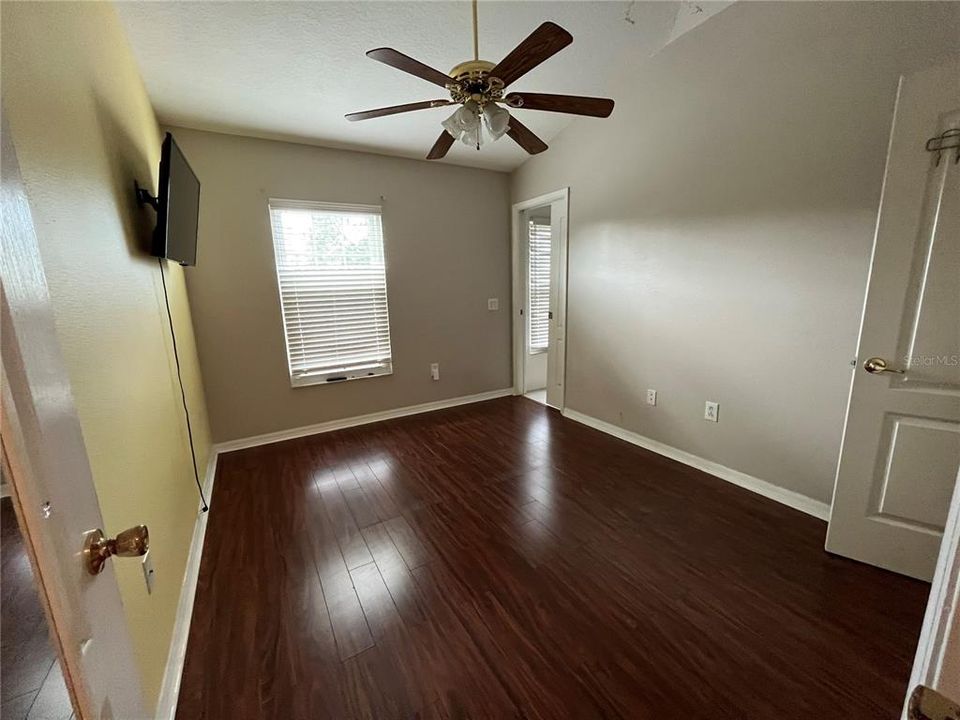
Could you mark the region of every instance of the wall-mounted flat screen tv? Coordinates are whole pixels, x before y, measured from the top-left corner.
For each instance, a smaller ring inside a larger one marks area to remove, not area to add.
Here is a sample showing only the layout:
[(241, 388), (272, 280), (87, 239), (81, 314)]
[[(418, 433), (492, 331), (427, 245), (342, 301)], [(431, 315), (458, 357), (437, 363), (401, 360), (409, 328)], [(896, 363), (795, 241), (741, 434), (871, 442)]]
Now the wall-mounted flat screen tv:
[(159, 178), (159, 192), (157, 200), (157, 223), (154, 233), (151, 251), (152, 255), (176, 261), (183, 265), (196, 266), (197, 256), (197, 236), (200, 194), (200, 182), (171, 134), (167, 133), (163, 142)]

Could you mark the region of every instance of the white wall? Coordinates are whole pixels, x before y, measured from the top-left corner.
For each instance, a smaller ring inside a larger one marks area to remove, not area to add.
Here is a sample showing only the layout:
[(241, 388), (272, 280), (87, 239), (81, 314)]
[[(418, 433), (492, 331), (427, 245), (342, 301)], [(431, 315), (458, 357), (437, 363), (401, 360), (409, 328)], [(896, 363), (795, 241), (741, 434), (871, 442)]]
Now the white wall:
[[(579, 119), (513, 175), (513, 203), (570, 185), (570, 239), (567, 407), (822, 501), (830, 501), (898, 76), (959, 48), (960, 3), (741, 3), (735, 4), (672, 43), (652, 59), (627, 59), (613, 92), (618, 104), (610, 120)], [(707, 398), (721, 403), (719, 424), (701, 419)], [(643, 404), (646, 387), (660, 391), (656, 408)]]

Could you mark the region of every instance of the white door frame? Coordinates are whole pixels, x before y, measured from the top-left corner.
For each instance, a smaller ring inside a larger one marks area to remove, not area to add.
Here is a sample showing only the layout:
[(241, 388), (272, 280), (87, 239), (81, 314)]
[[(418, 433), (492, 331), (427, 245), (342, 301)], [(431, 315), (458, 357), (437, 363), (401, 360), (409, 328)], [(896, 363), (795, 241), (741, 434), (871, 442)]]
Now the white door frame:
[(909, 695), (918, 684), (938, 690), (955, 701), (960, 699), (960, 679), (956, 672), (960, 665), (960, 587), (960, 473), (958, 473), (933, 579), (902, 715), (906, 720)]
[[(521, 256), (521, 216), (524, 211), (550, 204), (560, 200), (565, 204), (567, 218), (560, 241), (562, 246), (560, 256), (563, 261), (558, 273), (566, 280), (560, 286), (559, 304), (564, 310), (564, 316), (567, 317), (568, 276), (569, 254), (569, 186), (528, 200), (512, 204), (511, 215), (512, 279), (512, 331), (513, 371), (513, 395), (524, 395), (524, 384), (526, 341), (525, 343), (527, 315), (521, 316), (521, 310), (525, 308), (526, 300), (523, 291), (525, 284), (522, 277), (523, 267)], [(564, 402), (561, 411), (565, 408), (566, 386), (566, 357), (562, 364), (563, 370)], [(563, 351), (566, 356), (566, 347), (569, 343), (569, 324), (568, 319), (565, 325), (566, 336)]]

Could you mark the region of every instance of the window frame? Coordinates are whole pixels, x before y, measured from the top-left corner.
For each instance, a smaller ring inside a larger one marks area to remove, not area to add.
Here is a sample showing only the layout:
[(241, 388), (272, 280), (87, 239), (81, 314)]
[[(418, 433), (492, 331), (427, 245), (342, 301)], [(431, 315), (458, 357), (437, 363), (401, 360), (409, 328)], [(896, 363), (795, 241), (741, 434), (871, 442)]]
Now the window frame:
[[(352, 203), (339, 203), (320, 201), (298, 200), (270, 197), (267, 203), (267, 215), (281, 319), (288, 376), (292, 388), (337, 384), (344, 382), (393, 375), (393, 350), (389, 306), (389, 290), (386, 234), (383, 229), (383, 209), (381, 205), (371, 205)], [(286, 313), (281, 282), (277, 242), (273, 234), (273, 222), (272, 213), (274, 209), (308, 210), (334, 212), (352, 212), (360, 214), (377, 214), (380, 218), (382, 251), (383, 249), (385, 306), (387, 322), (387, 334), (391, 352), (389, 361), (347, 370), (342, 369), (300, 373), (295, 373), (292, 365)], [(369, 367), (370, 371), (364, 371), (364, 367)]]

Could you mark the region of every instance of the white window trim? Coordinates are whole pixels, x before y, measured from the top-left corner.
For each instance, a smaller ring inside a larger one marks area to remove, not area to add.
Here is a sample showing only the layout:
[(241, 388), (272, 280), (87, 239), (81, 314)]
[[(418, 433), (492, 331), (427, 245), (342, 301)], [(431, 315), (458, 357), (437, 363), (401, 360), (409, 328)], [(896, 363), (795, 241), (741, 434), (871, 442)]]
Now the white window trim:
[(330, 371), (310, 373), (290, 374), (290, 382), (292, 387), (300, 387), (324, 384), (335, 384), (348, 381), (388, 375), (393, 374), (393, 366), (392, 362), (370, 365), (370, 371), (364, 372), (360, 369), (354, 368), (349, 371)]
[[(380, 215), (382, 224), (382, 205), (351, 204), (272, 198), (268, 199), (267, 215), (270, 226), (270, 240), (273, 253), (275, 275), (277, 282), (278, 300), (281, 313), (281, 321), (284, 337), (284, 349), (291, 388), (304, 387), (317, 385), (336, 384), (343, 382), (391, 375), (393, 371), (393, 360), (360, 368), (355, 367), (348, 371), (340, 369), (319, 372), (301, 373), (297, 374), (293, 372), (290, 363), (289, 342), (275, 241), (270, 214), (271, 208), (292, 209), (320, 210), (335, 212), (353, 212)], [(388, 271), (386, 256), (386, 239), (383, 235), (385, 285)], [(388, 287), (386, 304), (389, 330), (389, 290)]]

